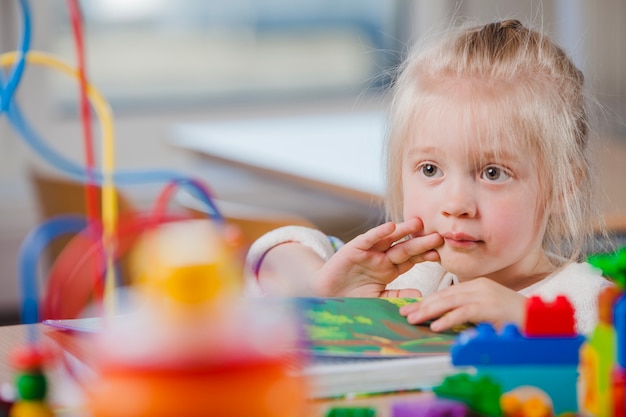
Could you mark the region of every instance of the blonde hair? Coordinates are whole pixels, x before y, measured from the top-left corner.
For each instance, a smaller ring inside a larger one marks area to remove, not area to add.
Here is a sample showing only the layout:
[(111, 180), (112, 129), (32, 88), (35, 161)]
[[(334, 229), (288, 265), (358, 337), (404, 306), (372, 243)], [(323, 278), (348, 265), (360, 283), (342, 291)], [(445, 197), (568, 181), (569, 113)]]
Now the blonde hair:
[(481, 26), (457, 29), (428, 48), (411, 54), (405, 61), (394, 85), (387, 145), (387, 192), (385, 198), (388, 217), (394, 221), (402, 220), (402, 160), (408, 139), (413, 137), (420, 123), (438, 122), (425, 116), (439, 97), (450, 97), (461, 84), (470, 85), (474, 94), (468, 113), (460, 116), (468, 120), (477, 112), (483, 116), (479, 120), (486, 123), (486, 133), (517, 148), (524, 147), (532, 151), (531, 163), (538, 169), (543, 196), (541, 212), (547, 214), (543, 247), (548, 252), (570, 260), (581, 257), (586, 238), (591, 236), (598, 215), (594, 199), (588, 151), (589, 123), (584, 99), (583, 76), (561, 48), (544, 35), (526, 28), (518, 20), (505, 20)]

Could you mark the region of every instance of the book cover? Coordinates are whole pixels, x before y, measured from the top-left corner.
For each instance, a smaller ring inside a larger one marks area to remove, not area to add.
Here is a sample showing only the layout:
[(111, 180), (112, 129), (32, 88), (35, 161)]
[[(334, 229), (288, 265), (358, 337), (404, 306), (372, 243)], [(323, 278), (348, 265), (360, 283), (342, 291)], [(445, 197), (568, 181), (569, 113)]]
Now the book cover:
[(465, 327), (443, 333), (432, 332), (427, 323), (420, 325), (410, 325), (398, 311), (401, 306), (418, 300), (412, 299), (368, 298), (303, 298), (298, 301), (307, 353), (311, 355), (311, 361), (300, 373), (309, 380), (312, 398), (330, 398), (415, 390), (427, 390), (441, 383), (446, 376), (462, 372), (474, 372), (470, 367), (459, 368), (452, 365), (449, 353), (456, 337)]
[(458, 331), (438, 333), (431, 331), (427, 323), (419, 325), (410, 325), (398, 311), (400, 306), (418, 301), (414, 299), (372, 298), (302, 298), (299, 304), (299, 309), (303, 323), (305, 343), (315, 356), (383, 357), (430, 356), (447, 355)]

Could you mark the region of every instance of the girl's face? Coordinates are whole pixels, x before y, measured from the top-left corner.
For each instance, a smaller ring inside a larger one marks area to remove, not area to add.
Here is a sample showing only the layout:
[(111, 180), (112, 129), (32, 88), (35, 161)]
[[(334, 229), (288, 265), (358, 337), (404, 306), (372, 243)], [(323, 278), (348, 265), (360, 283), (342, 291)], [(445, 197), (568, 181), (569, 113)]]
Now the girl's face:
[(463, 122), (463, 104), (449, 100), (439, 109), (435, 118), (440, 123), (422, 123), (408, 140), (402, 166), (403, 218), (420, 217), (425, 225), (424, 234), (435, 232), (444, 237), (444, 244), (436, 249), (440, 256), (442, 266), (463, 281), (479, 277), (487, 277), (512, 289), (521, 289), (548, 274), (552, 269), (541, 246), (545, 227), (545, 214), (541, 209), (540, 171), (532, 164), (528, 149), (511, 147), (508, 139), (501, 139), (504, 144), (478, 133), (483, 129), (475, 128), (482, 122), (479, 115), (469, 122)]

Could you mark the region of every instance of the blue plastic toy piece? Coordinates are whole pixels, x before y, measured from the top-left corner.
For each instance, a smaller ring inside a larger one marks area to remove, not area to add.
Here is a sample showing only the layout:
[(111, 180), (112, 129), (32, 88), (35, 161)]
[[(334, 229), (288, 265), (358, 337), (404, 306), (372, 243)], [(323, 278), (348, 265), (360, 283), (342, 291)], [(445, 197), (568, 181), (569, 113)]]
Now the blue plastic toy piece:
[(467, 330), (458, 336), (451, 350), (452, 363), (456, 366), (507, 365), (575, 365), (579, 363), (579, 349), (585, 338), (581, 335), (570, 337), (535, 337), (529, 338), (522, 335), (516, 325), (507, 324), (499, 335), (490, 323), (481, 323), (476, 328)]
[(626, 347), (626, 295), (621, 295), (615, 302), (613, 310), (613, 319), (616, 338), (616, 346), (623, 347), (616, 350), (616, 361), (621, 368), (626, 368), (626, 349), (623, 348)]

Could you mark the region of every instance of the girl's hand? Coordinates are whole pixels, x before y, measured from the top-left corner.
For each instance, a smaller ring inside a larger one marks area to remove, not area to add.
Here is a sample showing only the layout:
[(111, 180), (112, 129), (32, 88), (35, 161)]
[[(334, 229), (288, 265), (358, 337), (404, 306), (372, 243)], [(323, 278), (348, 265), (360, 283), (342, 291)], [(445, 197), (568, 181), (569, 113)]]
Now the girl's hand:
[(526, 300), (524, 296), (487, 278), (477, 278), (447, 288), (426, 297), (420, 302), (401, 307), (400, 314), (407, 317), (409, 323), (416, 324), (435, 319), (431, 324), (431, 330), (439, 332), (469, 322), (473, 323), (488, 322), (499, 328), (506, 323), (513, 323), (521, 327), (523, 320)]
[(316, 274), (311, 284), (316, 295), (321, 296), (382, 297), (418, 297), (422, 294), (417, 290), (386, 290), (386, 285), (397, 277), (410, 269), (417, 263), (425, 261), (440, 261), (439, 255), (434, 249), (443, 244), (443, 238), (436, 233), (420, 236), (423, 231), (423, 224), (420, 219), (414, 218), (398, 224), (389, 222), (374, 228), (348, 242), (337, 253), (332, 256)]

